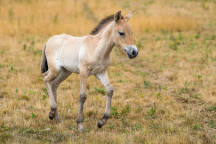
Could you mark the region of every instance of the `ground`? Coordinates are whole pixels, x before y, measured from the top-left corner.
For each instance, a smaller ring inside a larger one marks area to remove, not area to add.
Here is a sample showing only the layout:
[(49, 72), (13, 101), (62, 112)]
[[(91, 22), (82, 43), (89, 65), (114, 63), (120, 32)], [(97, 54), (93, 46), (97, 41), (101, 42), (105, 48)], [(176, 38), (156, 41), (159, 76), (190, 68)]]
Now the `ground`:
[[(212, 0), (159, 0), (149, 0), (145, 1), (137, 0), (132, 1), (127, 0), (117, 1), (87, 0), (77, 1), (65, 0), (61, 1), (53, 0), (44, 1), (40, 0), (35, 1), (31, 0), (0, 0), (0, 127), (0, 143), (216, 143), (216, 32), (216, 2)], [(78, 133), (76, 121), (78, 115), (79, 101), (79, 75), (73, 74), (61, 84), (58, 90), (58, 109), (61, 123), (49, 120), (50, 102), (40, 71), (42, 48), (49, 37), (56, 34), (65, 33), (75, 36), (87, 35), (97, 24), (100, 19), (121, 10), (123, 14), (127, 14), (136, 8), (136, 13), (129, 22), (133, 31), (133, 37), (139, 50), (139, 54), (137, 58), (130, 60), (115, 47), (111, 54), (111, 63), (108, 69), (108, 73), (110, 81), (114, 87), (114, 92), (111, 111), (112, 115), (104, 127), (97, 129), (97, 121), (102, 118), (106, 105), (106, 92), (102, 84), (93, 76), (88, 78), (88, 97), (84, 106), (84, 133)]]

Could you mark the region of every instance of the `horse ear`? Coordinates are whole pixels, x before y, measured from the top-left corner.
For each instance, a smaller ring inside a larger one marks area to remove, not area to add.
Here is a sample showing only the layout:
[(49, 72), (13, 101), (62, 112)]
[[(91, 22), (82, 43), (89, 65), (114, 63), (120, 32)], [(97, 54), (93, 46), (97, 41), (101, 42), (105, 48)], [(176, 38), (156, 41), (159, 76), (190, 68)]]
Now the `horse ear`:
[(118, 11), (115, 15), (114, 18), (116, 23), (117, 22), (121, 19), (121, 11)]
[(131, 12), (125, 16), (125, 18), (128, 22), (129, 20), (133, 15), (136, 10), (135, 10)]

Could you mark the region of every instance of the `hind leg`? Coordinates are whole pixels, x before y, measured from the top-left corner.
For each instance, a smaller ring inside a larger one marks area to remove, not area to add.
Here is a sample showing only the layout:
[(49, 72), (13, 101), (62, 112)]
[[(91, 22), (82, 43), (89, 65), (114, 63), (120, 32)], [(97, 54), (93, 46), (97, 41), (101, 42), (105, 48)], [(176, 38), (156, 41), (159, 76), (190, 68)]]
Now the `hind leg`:
[(58, 73), (60, 72), (56, 73), (53, 73), (55, 72), (50, 70), (52, 69), (49, 69), (48, 71), (43, 74), (44, 80), (48, 93), (50, 100), (51, 110), (49, 114), (49, 118), (52, 119), (55, 117), (55, 113), (57, 109), (57, 104), (53, 93), (52, 86), (51, 84), (52, 80), (56, 78), (56, 75), (60, 74)]
[[(68, 76), (72, 75), (70, 74), (72, 73), (66, 70), (67, 69), (62, 68), (62, 70), (58, 77), (54, 79), (51, 83), (53, 94), (56, 104), (57, 102), (57, 90), (61, 82), (68, 78)], [(56, 108), (55, 115), (55, 119), (57, 122), (61, 122), (60, 118), (59, 118), (57, 109)]]
[(51, 110), (49, 114), (49, 118), (52, 120), (54, 118), (56, 118), (57, 121), (61, 121), (60, 120), (58, 116), (57, 109), (57, 89), (60, 83), (68, 77), (71, 73), (63, 68), (62, 69), (57, 71), (57, 70), (50, 69), (46, 72), (43, 74), (45, 85), (46, 85), (50, 100), (51, 108)]

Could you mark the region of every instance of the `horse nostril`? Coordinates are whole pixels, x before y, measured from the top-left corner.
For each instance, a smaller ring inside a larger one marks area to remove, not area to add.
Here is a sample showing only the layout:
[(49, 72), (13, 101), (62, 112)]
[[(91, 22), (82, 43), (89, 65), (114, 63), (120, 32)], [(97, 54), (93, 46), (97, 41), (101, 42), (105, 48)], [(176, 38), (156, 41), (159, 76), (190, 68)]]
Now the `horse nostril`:
[(136, 56), (136, 51), (134, 49), (132, 52), (133, 57), (135, 54)]

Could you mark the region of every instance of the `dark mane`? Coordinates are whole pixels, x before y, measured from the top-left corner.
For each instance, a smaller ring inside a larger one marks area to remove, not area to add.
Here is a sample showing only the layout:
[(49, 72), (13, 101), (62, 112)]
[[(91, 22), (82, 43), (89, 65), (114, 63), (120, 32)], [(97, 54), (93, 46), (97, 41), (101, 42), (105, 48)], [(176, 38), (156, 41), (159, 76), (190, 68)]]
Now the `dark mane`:
[(111, 16), (108, 16), (101, 20), (97, 26), (90, 32), (90, 35), (97, 35), (95, 34), (99, 33), (99, 31), (103, 29), (107, 24), (114, 20), (114, 15), (109, 15)]

